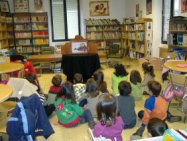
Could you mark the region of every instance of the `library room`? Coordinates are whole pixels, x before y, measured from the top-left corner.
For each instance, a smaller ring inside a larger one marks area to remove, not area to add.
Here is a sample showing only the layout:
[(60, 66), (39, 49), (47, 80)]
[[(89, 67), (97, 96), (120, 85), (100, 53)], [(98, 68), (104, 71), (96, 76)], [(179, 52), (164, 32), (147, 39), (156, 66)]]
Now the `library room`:
[(136, 141), (183, 141), (187, 140), (187, 21), (187, 0), (0, 0), (0, 141)]

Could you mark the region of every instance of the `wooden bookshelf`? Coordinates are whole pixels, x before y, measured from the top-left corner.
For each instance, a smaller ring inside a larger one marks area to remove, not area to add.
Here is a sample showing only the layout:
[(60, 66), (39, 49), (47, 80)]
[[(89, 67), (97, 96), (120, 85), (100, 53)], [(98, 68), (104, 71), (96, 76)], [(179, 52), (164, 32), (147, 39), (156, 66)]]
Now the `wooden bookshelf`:
[(5, 49), (9, 47), (8, 44), (8, 39), (7, 28), (6, 17), (4, 16), (0, 16), (0, 49)]
[[(41, 49), (41, 47), (47, 47), (49, 46), (49, 42), (48, 23), (48, 17), (46, 12), (42, 12), (40, 13), (16, 13), (12, 14), (13, 20), (12, 24), (13, 26), (13, 31), (10, 30), (10, 32), (12, 32), (14, 36), (13, 38), (12, 36), (12, 40), (14, 39), (14, 42), (12, 41), (12, 46), (15, 46), (15, 47), (18, 52), (18, 53), (27, 54), (36, 54), (40, 53)], [(11, 19), (7, 20), (11, 23)]]
[(138, 59), (144, 57), (150, 57), (152, 54), (152, 19), (144, 18), (143, 19), (139, 19), (135, 22), (136, 21), (132, 21), (135, 23), (129, 23), (131, 22), (126, 19), (125, 19), (123, 24), (121, 25), (122, 39), (122, 47), (127, 51), (129, 51), (129, 54), (130, 58)]
[(85, 20), (86, 28), (86, 39), (89, 41), (96, 43), (98, 46), (98, 53), (100, 57), (107, 56), (109, 49), (113, 44), (115, 44), (119, 45), (120, 49), (118, 54), (121, 57), (121, 37), (120, 23), (118, 20), (114, 19), (87, 19), (89, 20)]
[(168, 44), (168, 47), (169, 51), (173, 51), (175, 49), (181, 48), (186, 50), (187, 48), (187, 18), (183, 17), (176, 17), (178, 18), (174, 18), (170, 19), (169, 26)]

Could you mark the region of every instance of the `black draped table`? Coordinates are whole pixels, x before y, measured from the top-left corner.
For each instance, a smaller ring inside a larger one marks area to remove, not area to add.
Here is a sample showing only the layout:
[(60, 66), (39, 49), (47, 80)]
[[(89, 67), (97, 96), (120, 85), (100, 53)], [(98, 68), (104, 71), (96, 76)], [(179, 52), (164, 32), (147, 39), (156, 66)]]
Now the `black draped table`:
[(84, 81), (85, 81), (91, 77), (96, 70), (100, 68), (100, 62), (98, 54), (89, 53), (87, 54), (71, 54), (63, 55), (62, 60), (61, 67), (63, 71), (63, 73), (67, 76), (67, 80), (73, 81), (73, 75), (76, 73), (81, 73), (83, 76)]

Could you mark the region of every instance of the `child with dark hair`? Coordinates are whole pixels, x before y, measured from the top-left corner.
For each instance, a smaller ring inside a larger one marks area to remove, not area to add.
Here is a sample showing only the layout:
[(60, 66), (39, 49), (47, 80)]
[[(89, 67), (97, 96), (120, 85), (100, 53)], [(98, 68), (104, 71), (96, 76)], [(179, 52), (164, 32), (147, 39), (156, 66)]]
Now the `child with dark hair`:
[(168, 126), (165, 121), (162, 120), (157, 118), (153, 118), (151, 119), (150, 119), (148, 124), (147, 127), (148, 132), (152, 137), (161, 136), (164, 134), (165, 130), (169, 129), (168, 128)]
[(118, 141), (122, 141), (122, 135), (121, 135), (123, 130), (124, 124), (124, 123), (121, 117), (119, 116), (117, 116), (117, 105), (115, 96), (108, 94), (103, 94), (99, 96), (99, 100), (96, 107), (97, 111), (98, 121), (99, 121), (95, 126), (93, 131), (93, 135), (96, 137), (102, 136), (108, 139), (112, 139), (110, 140), (113, 141), (117, 140)]
[[(132, 91), (130, 83), (126, 81), (121, 81), (119, 84), (118, 88), (119, 90), (120, 96), (117, 97), (118, 105), (118, 110), (125, 124), (123, 128), (126, 129), (133, 128), (136, 124), (136, 118), (135, 107), (135, 103), (134, 98), (130, 95), (131, 93), (131, 89)], [(124, 105), (125, 102), (125, 107)]]
[(134, 70), (132, 70), (130, 74), (130, 80), (132, 89), (131, 94), (131, 96), (133, 96), (135, 100), (141, 100), (142, 98), (143, 90), (142, 92), (141, 81), (142, 81), (141, 76), (139, 72), (140, 71)]
[(151, 95), (150, 97), (146, 99), (144, 106), (144, 111), (140, 111), (138, 114), (139, 118), (143, 119), (142, 120), (142, 122), (141, 126), (134, 135), (142, 136), (144, 130), (146, 125), (148, 124), (149, 120), (153, 118), (157, 118), (161, 120), (165, 120), (167, 116), (167, 103), (160, 95), (159, 97), (161, 90), (161, 84), (159, 82), (152, 80), (153, 81), (149, 81), (148, 84), (149, 92)]
[(100, 70), (98, 70), (94, 72), (93, 77), (95, 81), (96, 81), (98, 86), (98, 90), (102, 92), (103, 93), (108, 93), (107, 86), (107, 84), (104, 80), (104, 75), (102, 71)]
[(88, 101), (87, 105), (88, 109), (90, 109), (91, 112), (93, 117), (97, 117), (96, 109), (96, 105), (98, 101), (99, 95), (101, 95), (101, 93), (98, 89), (98, 87), (97, 83), (94, 79), (90, 78), (90, 80), (89, 78), (86, 84), (86, 88), (87, 100)]
[(113, 94), (119, 94), (118, 87), (119, 82), (124, 80), (127, 81), (128, 79), (127, 74), (128, 76), (128, 73), (125, 68), (125, 66), (121, 64), (117, 64), (115, 67), (115, 71), (112, 76), (112, 84)]
[(86, 90), (86, 86), (83, 82), (83, 78), (82, 74), (78, 73), (76, 73), (74, 74), (73, 87), (75, 95), (76, 102), (82, 107), (86, 104), (87, 104), (86, 96), (85, 92)]
[(61, 93), (62, 93), (61, 82), (62, 84), (62, 76), (57, 74), (58, 75), (53, 76), (52, 80), (51, 81), (53, 85), (51, 86), (48, 92), (48, 96), (47, 100), (45, 104), (45, 110), (48, 117), (55, 111), (54, 103), (57, 96), (58, 95)]
[(154, 80), (155, 74), (154, 73), (154, 69), (152, 65), (148, 62), (144, 62), (142, 65), (142, 67), (144, 74), (144, 78), (141, 84), (142, 85), (143, 93), (145, 94), (149, 94), (148, 91), (149, 91), (148, 86), (148, 82), (152, 80)]
[(95, 124), (92, 117), (91, 113), (88, 109), (84, 110), (77, 104), (76, 104), (74, 92), (73, 88), (73, 84), (71, 82), (67, 81), (62, 86), (62, 93), (59, 93), (57, 96), (56, 100), (54, 104), (55, 106), (56, 112), (58, 119), (58, 123), (64, 126), (65, 127), (72, 127), (76, 126), (80, 123), (88, 122), (89, 127), (92, 128), (93, 128)]

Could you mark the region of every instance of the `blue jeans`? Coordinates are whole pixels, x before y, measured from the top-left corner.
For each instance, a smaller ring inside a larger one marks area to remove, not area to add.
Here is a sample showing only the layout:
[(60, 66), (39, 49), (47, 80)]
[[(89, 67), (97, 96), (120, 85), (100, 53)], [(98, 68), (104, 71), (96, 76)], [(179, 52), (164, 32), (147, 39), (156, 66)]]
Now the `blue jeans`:
[(93, 122), (93, 118), (91, 113), (89, 109), (86, 109), (86, 111), (85, 109), (83, 113), (80, 117), (80, 123), (82, 123), (89, 122), (87, 123)]

